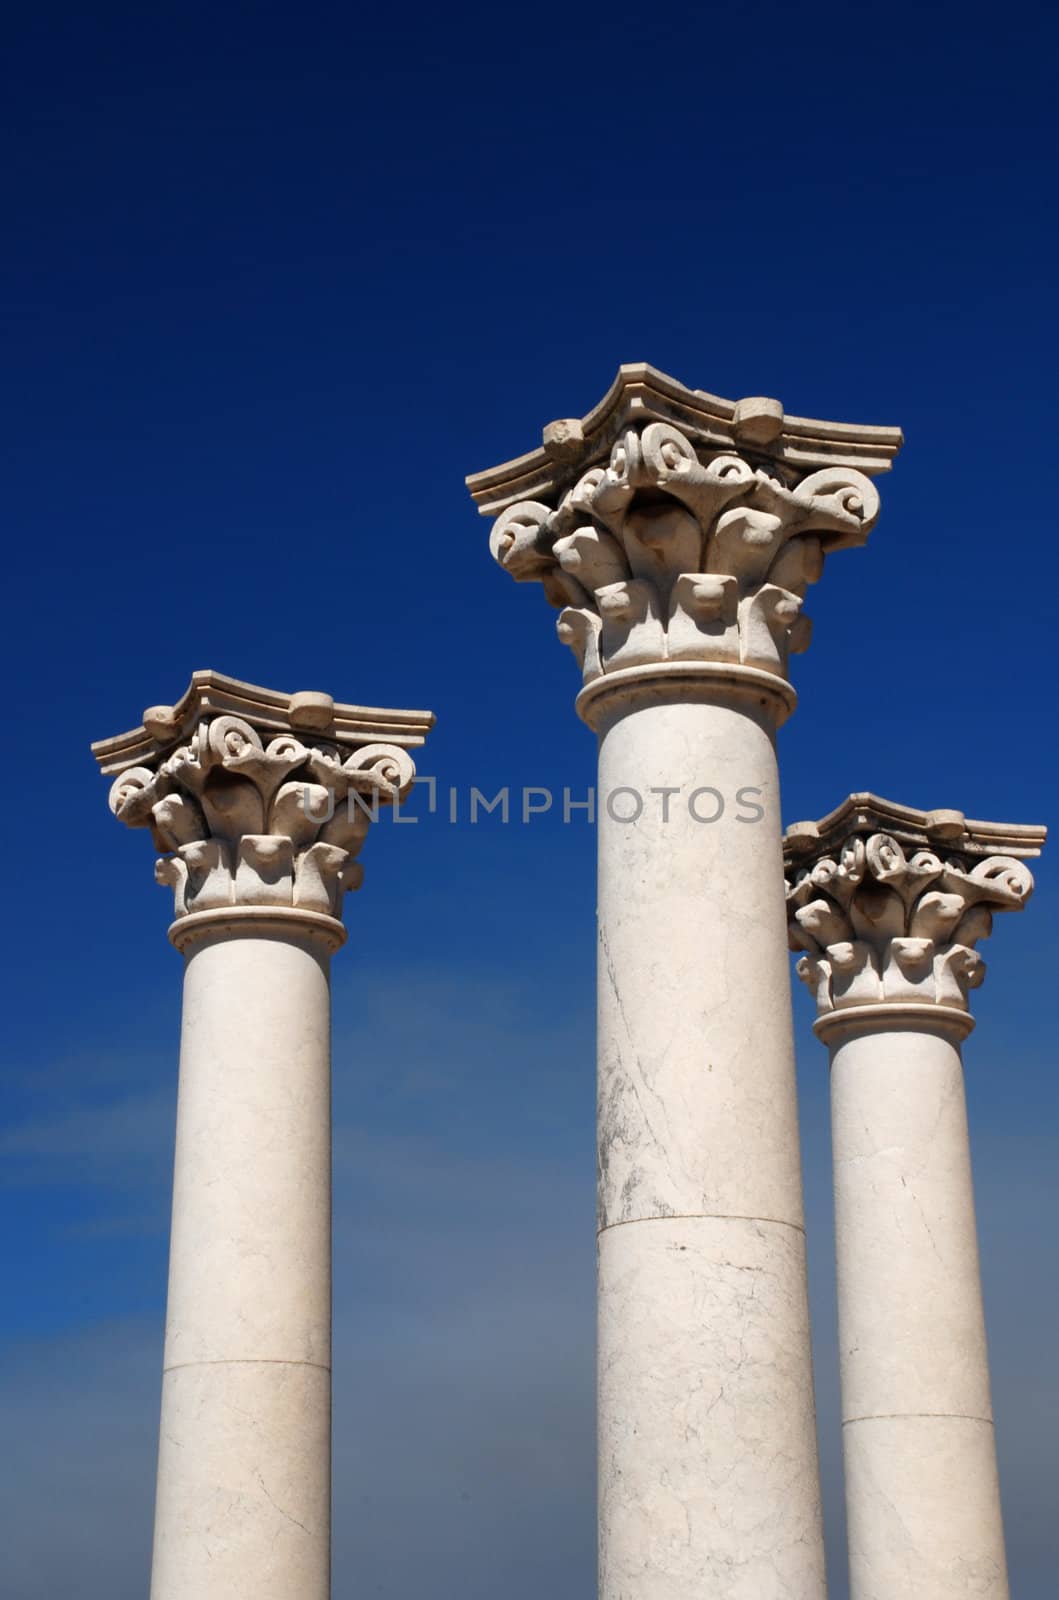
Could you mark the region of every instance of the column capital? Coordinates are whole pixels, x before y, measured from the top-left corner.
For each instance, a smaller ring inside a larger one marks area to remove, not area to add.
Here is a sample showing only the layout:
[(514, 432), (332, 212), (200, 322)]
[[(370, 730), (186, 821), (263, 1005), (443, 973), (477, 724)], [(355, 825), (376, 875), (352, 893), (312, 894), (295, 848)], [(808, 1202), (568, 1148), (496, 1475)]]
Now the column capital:
[(1046, 836), (1045, 827), (973, 821), (952, 810), (925, 812), (857, 792), (821, 821), (792, 824), (784, 838), (790, 948), (802, 952), (797, 974), (815, 993), (818, 1009), (817, 1032), (823, 1038), (839, 1027), (946, 1027), (962, 1038), (973, 1027), (967, 995), (983, 981), (985, 965), (975, 945), (991, 932), (993, 912), (1020, 910), (1034, 889), (1026, 859), (1038, 856)]
[(149, 829), (159, 856), (155, 879), (174, 889), (176, 918), (170, 937), (181, 947), (197, 926), (216, 928), (228, 912), (233, 929), (255, 915), (275, 928), (298, 916), (337, 944), (344, 890), (358, 888), (364, 871), (355, 859), (379, 805), (392, 803), (407, 794), (416, 776), (411, 751), (422, 745), (434, 719), (430, 712), (388, 710), (335, 703), (329, 695), (309, 691), (290, 694), (264, 689), (211, 671), (198, 671), (176, 705), (148, 707), (138, 728), (91, 745), (102, 774), (113, 777), (109, 798), (111, 811), (129, 827)]
[(672, 680), (684, 674), (704, 693), (711, 674), (729, 685), (742, 668), (769, 679), (779, 721), (794, 707), (787, 681), (788, 655), (807, 648), (811, 628), (801, 609), (807, 586), (820, 578), (827, 553), (864, 542), (879, 513), (879, 497), (870, 476), (887, 470), (901, 442), (900, 430), (823, 422), (786, 416), (779, 401), (757, 397), (734, 403), (682, 385), (644, 364), (622, 366), (609, 393), (585, 418), (548, 424), (540, 450), (466, 479), (481, 513), (496, 518), (489, 540), (493, 556), (518, 581), (538, 581), (559, 613), (558, 634), (580, 661), (584, 686), (578, 708), (588, 721), (610, 675), (655, 682), (661, 665)]

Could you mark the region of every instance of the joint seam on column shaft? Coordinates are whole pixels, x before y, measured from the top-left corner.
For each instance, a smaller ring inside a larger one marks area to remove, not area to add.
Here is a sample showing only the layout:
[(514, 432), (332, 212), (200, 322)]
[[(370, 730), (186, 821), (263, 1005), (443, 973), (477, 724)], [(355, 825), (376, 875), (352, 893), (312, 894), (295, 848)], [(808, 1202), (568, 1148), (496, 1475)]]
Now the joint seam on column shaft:
[(688, 1220), (734, 1220), (778, 1226), (791, 1229), (805, 1235), (805, 1225), (775, 1218), (726, 1213), (659, 1213), (647, 1217), (622, 1219), (614, 1222), (608, 1223), (597, 1229), (597, 1237), (614, 1228), (629, 1226), (644, 1222)]
[(163, 1374), (188, 1368), (218, 1365), (276, 1365), (308, 1367), (331, 1373), (331, 1366), (320, 1363), (289, 1358), (251, 1358), (224, 1358), (200, 1361), (192, 1361), (173, 1364), (163, 1368)]
[(894, 1413), (872, 1414), (844, 1419), (842, 1425), (845, 1426), (868, 1421), (885, 1420), (933, 1419), (938, 1420), (964, 1420), (994, 1426), (993, 1417), (959, 1413), (927, 1413)]

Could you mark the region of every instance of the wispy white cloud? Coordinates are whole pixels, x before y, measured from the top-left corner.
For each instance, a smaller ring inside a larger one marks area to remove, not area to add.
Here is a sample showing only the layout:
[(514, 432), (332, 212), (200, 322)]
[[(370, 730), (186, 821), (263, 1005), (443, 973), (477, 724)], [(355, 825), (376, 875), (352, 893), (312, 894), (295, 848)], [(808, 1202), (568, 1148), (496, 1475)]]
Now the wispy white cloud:
[(0, 1131), (0, 1169), (4, 1182), (19, 1184), (85, 1183), (120, 1187), (126, 1185), (143, 1165), (155, 1165), (166, 1160), (171, 1148), (175, 1094), (159, 1091), (129, 1095), (37, 1116)]

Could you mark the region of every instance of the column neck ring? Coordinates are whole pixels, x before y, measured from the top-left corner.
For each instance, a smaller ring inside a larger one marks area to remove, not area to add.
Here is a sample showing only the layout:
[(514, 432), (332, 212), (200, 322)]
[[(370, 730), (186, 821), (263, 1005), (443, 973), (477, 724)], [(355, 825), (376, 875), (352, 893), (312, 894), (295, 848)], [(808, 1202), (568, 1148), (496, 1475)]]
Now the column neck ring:
[(279, 938), (308, 937), (326, 944), (328, 954), (335, 953), (345, 942), (347, 934), (342, 921), (323, 913), (292, 907), (259, 905), (241, 906), (235, 905), (193, 912), (174, 921), (168, 929), (168, 938), (182, 953), (200, 939), (213, 936), (252, 937), (270, 934)]
[(818, 1017), (813, 1026), (818, 1038), (825, 1044), (832, 1045), (843, 1042), (842, 1035), (847, 1032), (860, 1034), (898, 1030), (942, 1032), (960, 1042), (970, 1034), (976, 1024), (972, 1015), (955, 1007), (915, 1001), (883, 1001), (877, 1003), (837, 1008)]
[(598, 732), (609, 714), (616, 710), (616, 701), (642, 698), (699, 700), (725, 704), (749, 698), (768, 713), (777, 727), (787, 720), (797, 705), (797, 694), (788, 681), (764, 669), (723, 661), (664, 661), (629, 667), (606, 673), (585, 686), (575, 700), (575, 711), (589, 727)]

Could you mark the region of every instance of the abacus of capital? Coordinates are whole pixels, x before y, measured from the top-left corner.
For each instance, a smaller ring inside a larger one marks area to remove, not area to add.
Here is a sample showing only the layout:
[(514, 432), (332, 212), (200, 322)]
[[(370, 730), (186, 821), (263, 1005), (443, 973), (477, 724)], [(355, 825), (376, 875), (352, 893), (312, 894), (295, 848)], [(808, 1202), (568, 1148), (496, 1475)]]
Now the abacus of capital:
[(197, 673), (178, 704), (145, 711), (142, 727), (92, 746), (103, 773), (113, 776), (110, 807), (123, 823), (149, 829), (159, 851), (156, 878), (176, 892), (170, 938), (185, 959), (172, 1227), (151, 1600), (327, 1600), (330, 1590), (331, 1184), (329, 963), (344, 938), (342, 894), (360, 886), (359, 852), (376, 806), (404, 795), (415, 778), (411, 750), (422, 744), (434, 718), (427, 712), (377, 710), (335, 703), (326, 693), (277, 694), (209, 671)]
[(990, 933), (994, 912), (1021, 909), (1033, 888), (1025, 858), (1040, 854), (1044, 828), (967, 821), (958, 811), (925, 813), (857, 793), (821, 822), (794, 825), (785, 838), (791, 946), (802, 952), (798, 973), (815, 993), (819, 1014), (815, 1030), (830, 1052), (842, 1410), (852, 1600), (950, 1600), (969, 1594), (1004, 1600), (1008, 1593), (979, 1269), (960, 1043), (974, 1028), (967, 997), (985, 971), (975, 944)]

